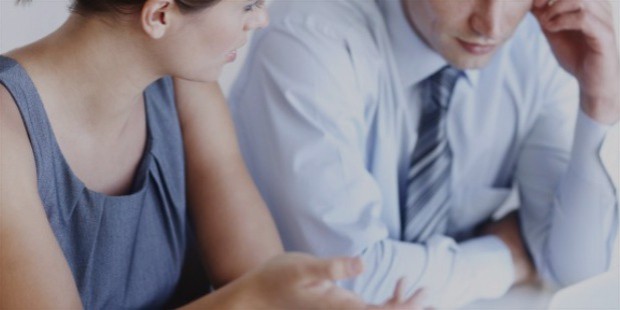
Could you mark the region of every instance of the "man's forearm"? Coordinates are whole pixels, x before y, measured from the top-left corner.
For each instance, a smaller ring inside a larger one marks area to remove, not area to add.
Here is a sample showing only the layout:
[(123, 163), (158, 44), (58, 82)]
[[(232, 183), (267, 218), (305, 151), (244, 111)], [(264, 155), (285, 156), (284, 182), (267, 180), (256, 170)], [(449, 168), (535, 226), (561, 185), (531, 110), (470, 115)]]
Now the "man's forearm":
[(579, 113), (573, 148), (566, 175), (560, 185), (548, 242), (549, 267), (558, 283), (564, 285), (576, 282), (595, 275), (607, 269), (611, 255), (613, 239), (617, 231), (617, 200), (615, 189), (599, 156), (599, 151), (605, 137), (608, 127), (595, 122), (584, 113)]
[(511, 257), (507, 248), (498, 238), (490, 237), (475, 238), (458, 244), (448, 237), (436, 236), (423, 245), (386, 239), (367, 248), (362, 255), (366, 271), (358, 278), (344, 282), (344, 286), (358, 293), (367, 301), (378, 303), (388, 298), (397, 280), (404, 276), (407, 280), (407, 291), (411, 292), (418, 288), (428, 289), (428, 301), (432, 307), (458, 307), (482, 298), (496, 298), (502, 296), (514, 282), (514, 274)]

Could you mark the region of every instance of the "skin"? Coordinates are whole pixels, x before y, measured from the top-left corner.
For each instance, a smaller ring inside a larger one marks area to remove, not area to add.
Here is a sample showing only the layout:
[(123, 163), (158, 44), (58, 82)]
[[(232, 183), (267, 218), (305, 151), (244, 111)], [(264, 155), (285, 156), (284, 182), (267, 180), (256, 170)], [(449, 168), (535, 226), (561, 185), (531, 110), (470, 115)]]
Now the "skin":
[[(497, 0), (461, 0), (457, 1), (451, 0), (405, 0), (403, 3), (410, 23), (428, 45), (440, 54), (450, 63), (456, 67), (463, 69), (469, 69), (480, 68), (487, 64), (496, 50), (507, 40), (511, 37), (518, 25), (532, 6), (532, 0), (517, 0), (513, 1)], [(483, 55), (475, 55), (468, 52), (460, 45), (459, 40), (471, 43), (475, 43), (493, 46), (492, 51)]]
[[(175, 92), (186, 154), (187, 188), (190, 211), (195, 224), (203, 261), (212, 281), (222, 288), (193, 302), (188, 307), (213, 308), (290, 308), (335, 306), (356, 309), (370, 307), (350, 293), (336, 286), (332, 281), (358, 275), (362, 270), (360, 259), (343, 258), (323, 260), (300, 254), (284, 254), (274, 224), (243, 163), (223, 95), (215, 82), (232, 51), (244, 44), (250, 30), (266, 26), (268, 17), (255, 1), (225, 0), (206, 10), (183, 14), (173, 0), (149, 0), (135, 13), (124, 15), (109, 13), (89, 15), (72, 14), (63, 26), (46, 38), (7, 54), (26, 69), (38, 90), (59, 145), (73, 172), (90, 189), (110, 195), (120, 195), (128, 191), (146, 142), (146, 125), (142, 92), (150, 84), (165, 75), (175, 76)], [(82, 304), (69, 267), (51, 229), (39, 197), (33, 151), (17, 107), (6, 89), (0, 85), (0, 258), (0, 308), (81, 308)], [(418, 308), (419, 295), (407, 299), (397, 287), (395, 295), (382, 308)]]
[(511, 253), (515, 271), (515, 284), (528, 283), (536, 280), (536, 271), (530, 258), (520, 232), (520, 219), (517, 211), (514, 211), (498, 221), (490, 223), (481, 228), (481, 233), (485, 235), (494, 235), (504, 242), (509, 249)]
[[(617, 84), (620, 79), (620, 58), (618, 54), (611, 4), (603, 0), (516, 0), (512, 1), (500, 0), (403, 0), (403, 6), (411, 26), (429, 46), (443, 56), (451, 65), (463, 69), (478, 69), (484, 67), (502, 44), (511, 37), (517, 27), (527, 13), (532, 12), (540, 24), (545, 35), (559, 64), (577, 79), (580, 87), (581, 109), (594, 120), (602, 124), (615, 124), (620, 118), (620, 92)], [(510, 248), (515, 268), (515, 283), (522, 283), (533, 279), (535, 271), (525, 249), (516, 215), (512, 214), (497, 222), (489, 224), (483, 231), (497, 236)], [(482, 45), (489, 50), (484, 54), (473, 53), (464, 46), (462, 42)]]
[(231, 309), (387, 309), (395, 310), (410, 309), (422, 309), (423, 291), (418, 291), (408, 298), (404, 296), (404, 283), (401, 279), (396, 286), (394, 296), (380, 306), (365, 305), (357, 296), (334, 285), (332, 281), (353, 277), (362, 272), (360, 259), (342, 258), (336, 258), (329, 260), (319, 260), (306, 254), (293, 253), (281, 256), (269, 262), (260, 269), (245, 275), (237, 281), (214, 293), (216, 298), (200, 300), (183, 308), (192, 309), (210, 309), (214, 308)]
[(534, 0), (534, 14), (542, 26), (544, 32), (560, 65), (577, 79), (580, 87), (581, 109), (593, 119), (601, 123), (609, 125), (616, 123), (620, 118), (620, 90), (616, 82), (620, 80), (620, 58), (618, 54), (617, 43), (618, 36), (615, 30), (612, 13), (613, 9), (609, 1), (595, 0), (564, 0), (556, 1), (552, 6), (541, 0)]
[[(581, 108), (593, 119), (604, 124), (612, 124), (620, 120), (620, 103), (618, 99), (620, 92), (616, 84), (620, 77), (620, 62), (618, 54), (611, 4), (604, 0), (559, 0), (550, 2), (546, 0), (459, 0), (457, 5), (453, 0), (403, 0), (403, 5), (412, 28), (417, 32), (429, 46), (440, 54), (453, 66), (463, 69), (476, 69), (484, 67), (500, 46), (512, 36), (516, 28), (528, 12), (532, 12), (539, 22), (559, 64), (579, 81), (581, 93)], [(492, 46), (490, 51), (483, 55), (475, 55), (465, 50), (459, 41)]]

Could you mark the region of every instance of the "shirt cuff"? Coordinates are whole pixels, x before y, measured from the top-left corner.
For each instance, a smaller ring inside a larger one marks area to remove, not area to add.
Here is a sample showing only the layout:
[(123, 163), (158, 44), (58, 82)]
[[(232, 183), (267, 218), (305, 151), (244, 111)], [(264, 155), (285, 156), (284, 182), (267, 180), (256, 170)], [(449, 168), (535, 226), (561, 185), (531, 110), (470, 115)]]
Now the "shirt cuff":
[(460, 253), (464, 256), (468, 258), (468, 265), (473, 271), (474, 278), (472, 282), (479, 290), (476, 295), (480, 298), (498, 298), (504, 295), (509, 289), (515, 281), (515, 272), (511, 254), (508, 248), (498, 237), (492, 236), (485, 236), (465, 241), (460, 244)]
[(588, 181), (599, 183), (607, 183), (607, 178), (606, 172), (599, 155), (601, 147), (608, 131), (611, 126), (605, 125), (597, 122), (592, 119), (580, 109), (578, 114), (570, 163), (568, 169), (569, 173), (573, 174)]

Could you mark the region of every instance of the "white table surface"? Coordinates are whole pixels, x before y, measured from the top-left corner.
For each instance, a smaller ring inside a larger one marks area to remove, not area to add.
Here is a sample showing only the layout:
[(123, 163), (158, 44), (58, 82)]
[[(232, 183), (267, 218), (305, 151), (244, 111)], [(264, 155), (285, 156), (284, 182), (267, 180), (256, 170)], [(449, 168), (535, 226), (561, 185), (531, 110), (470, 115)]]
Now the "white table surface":
[[(547, 309), (551, 306), (558, 309), (620, 309), (620, 269), (612, 268), (610, 271), (560, 290), (540, 284), (532, 284), (517, 286), (511, 289), (501, 298), (493, 300), (480, 300), (462, 308), (467, 309)], [(553, 297), (557, 294), (558, 298), (551, 304)]]
[(466, 306), (462, 309), (542, 309), (547, 309), (552, 297), (556, 290), (541, 284), (532, 284), (526, 285), (516, 286), (510, 289), (502, 298), (491, 300), (480, 300)]

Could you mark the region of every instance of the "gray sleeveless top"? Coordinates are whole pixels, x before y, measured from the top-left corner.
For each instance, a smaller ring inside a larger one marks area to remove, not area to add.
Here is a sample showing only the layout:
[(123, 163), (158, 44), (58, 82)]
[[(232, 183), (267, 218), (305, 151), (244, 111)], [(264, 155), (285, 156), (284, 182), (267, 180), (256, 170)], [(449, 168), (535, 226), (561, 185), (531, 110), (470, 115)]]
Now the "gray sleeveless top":
[(186, 207), (183, 146), (180, 128), (174, 101), (171, 78), (164, 78), (150, 85), (144, 92), (148, 133), (147, 145), (135, 176), (133, 187), (129, 194), (121, 196), (110, 196), (89, 190), (72, 172), (61, 152), (53, 133), (41, 100), (33, 83), (23, 68), (12, 59), (0, 55), (0, 81), (11, 94), (19, 109), (29, 137), (35, 159), (39, 194), (52, 229), (71, 269), (84, 307), (88, 309), (115, 308), (150, 308), (163, 306), (173, 293), (179, 278), (189, 235)]

